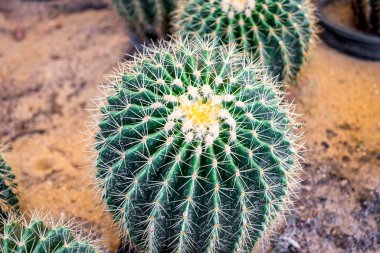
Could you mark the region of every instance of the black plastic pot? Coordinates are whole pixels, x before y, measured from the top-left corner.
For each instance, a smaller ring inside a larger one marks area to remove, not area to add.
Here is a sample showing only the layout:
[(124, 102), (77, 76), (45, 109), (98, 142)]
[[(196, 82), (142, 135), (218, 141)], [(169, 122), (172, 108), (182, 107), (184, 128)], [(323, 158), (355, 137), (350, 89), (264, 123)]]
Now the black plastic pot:
[(380, 36), (369, 34), (356, 30), (352, 28), (339, 25), (334, 23), (326, 17), (323, 13), (323, 9), (327, 6), (336, 0), (321, 0), (318, 4), (318, 12), (319, 20), (320, 24), (324, 29), (321, 35), (322, 40), (332, 47), (340, 51), (359, 58), (370, 60), (380, 60)]

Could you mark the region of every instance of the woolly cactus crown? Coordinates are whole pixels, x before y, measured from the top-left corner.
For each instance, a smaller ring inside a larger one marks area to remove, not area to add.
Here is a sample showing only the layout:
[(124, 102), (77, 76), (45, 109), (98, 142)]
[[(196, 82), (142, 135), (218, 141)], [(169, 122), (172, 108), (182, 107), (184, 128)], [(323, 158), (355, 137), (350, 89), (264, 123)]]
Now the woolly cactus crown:
[[(0, 152), (0, 219), (3, 218), (7, 217), (7, 213), (10, 211), (18, 208), (18, 199), (16, 195), (16, 189), (17, 185), (14, 181), (15, 177), (12, 172), (10, 167), (6, 164)], [(1, 230), (1, 225), (0, 228)]]
[(259, 240), (269, 233), (287, 207), (296, 182), (297, 172), (300, 168), (297, 141), (299, 137), (292, 132), (294, 125), (291, 105), (285, 103), (277, 84), (267, 76), (265, 69), (255, 63), (245, 54), (239, 53), (233, 45), (221, 46), (214, 41), (180, 39), (146, 49), (132, 60), (124, 63), (106, 88), (106, 97), (101, 106), (101, 114), (95, 116), (98, 123), (96, 139), (98, 178), (108, 207), (138, 250), (144, 252), (249, 252), (258, 245)]
[(95, 253), (101, 252), (96, 244), (89, 238), (77, 233), (78, 231), (74, 229), (70, 223), (65, 222), (61, 219), (57, 220), (47, 216), (44, 217), (36, 213), (34, 213), (29, 221), (23, 216), (13, 214), (7, 219), (5, 219), (3, 231), (0, 232), (0, 253), (13, 253), (17, 252), (24, 253)]
[(253, 54), (254, 58), (259, 58), (265, 65), (269, 66), (271, 72), (274, 76), (278, 75), (281, 80), (295, 79), (302, 65), (305, 60), (305, 56), (308, 51), (310, 42), (313, 36), (313, 9), (307, 0), (280, 0), (278, 1), (266, 0), (183, 0), (179, 2), (174, 23), (175, 31), (185, 35), (204, 36), (215, 38), (221, 38), (224, 43), (237, 42), (239, 47)]

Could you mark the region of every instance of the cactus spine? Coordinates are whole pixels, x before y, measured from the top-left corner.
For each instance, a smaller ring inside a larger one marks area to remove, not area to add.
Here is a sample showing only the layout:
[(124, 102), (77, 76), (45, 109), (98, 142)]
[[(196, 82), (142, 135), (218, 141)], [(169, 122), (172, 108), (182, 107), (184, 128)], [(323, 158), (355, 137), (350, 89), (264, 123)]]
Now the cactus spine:
[(34, 215), (29, 222), (23, 217), (18, 215), (11, 215), (4, 223), (4, 228), (0, 235), (0, 253), (13, 253), (15, 252), (30, 253), (95, 253), (100, 252), (95, 245), (89, 241), (89, 238), (82, 237), (75, 232), (70, 225), (60, 221), (55, 221), (52, 219), (44, 218)]
[(221, 38), (224, 43), (237, 43), (239, 47), (252, 53), (255, 58), (259, 58), (261, 62), (268, 66), (274, 76), (278, 76), (282, 80), (287, 80), (294, 79), (297, 75), (304, 61), (314, 34), (313, 9), (308, 0), (304, 1), (300, 0), (283, 0), (277, 1), (265, 0), (184, 0), (178, 6), (174, 23), (175, 31), (180, 32), (186, 35), (198, 35), (214, 38)]
[(101, 108), (101, 115), (96, 115), (99, 128), (96, 135), (97, 165), (97, 176), (107, 204), (114, 217), (122, 226), (137, 249), (142, 252), (250, 252), (269, 231), (287, 208), (295, 185), (297, 172), (300, 168), (297, 141), (299, 137), (291, 131), (294, 126), (292, 106), (283, 102), (283, 94), (261, 66), (254, 64), (249, 56), (238, 52), (234, 46), (221, 46), (215, 41), (179, 39), (146, 49), (132, 61), (125, 62), (106, 90), (108, 94)]
[[(16, 188), (17, 186), (14, 180), (16, 178), (15, 177), (12, 172), (10, 167), (6, 164), (0, 152), (0, 219), (6, 218), (9, 211), (16, 210), (18, 207), (18, 199), (16, 195)], [(1, 225), (1, 221), (0, 224)], [(0, 227), (1, 230), (1, 226)]]
[(135, 32), (141, 38), (157, 38), (164, 37), (167, 35), (170, 22), (170, 14), (174, 9), (174, 0), (113, 0), (113, 2), (120, 15), (123, 17), (134, 33)]

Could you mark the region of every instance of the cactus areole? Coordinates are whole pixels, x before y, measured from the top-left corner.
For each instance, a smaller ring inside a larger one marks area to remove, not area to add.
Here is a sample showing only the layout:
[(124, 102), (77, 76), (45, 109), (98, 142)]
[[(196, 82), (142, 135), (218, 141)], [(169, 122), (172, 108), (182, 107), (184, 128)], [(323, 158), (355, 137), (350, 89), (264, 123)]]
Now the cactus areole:
[(237, 43), (240, 48), (253, 54), (253, 56), (269, 67), (273, 76), (277, 76), (282, 80), (286, 80), (295, 79), (305, 59), (306, 53), (308, 52), (311, 40), (313, 36), (313, 9), (307, 0), (281, 0), (277, 1), (267, 0), (182, 0), (178, 6), (175, 17), (174, 22), (175, 31), (186, 35), (203, 36), (207, 38), (220, 38), (223, 43)]
[(206, 41), (198, 39), (180, 39), (146, 49), (132, 61), (125, 62), (107, 87), (108, 94), (102, 106), (96, 139), (98, 177), (107, 205), (137, 250), (143, 252), (249, 252), (259, 244), (260, 239), (269, 233), (287, 208), (299, 168), (297, 137), (293, 132), (292, 106), (283, 102), (283, 95), (264, 68), (252, 62), (251, 58), (239, 52), (232, 46), (220, 46), (216, 41)]

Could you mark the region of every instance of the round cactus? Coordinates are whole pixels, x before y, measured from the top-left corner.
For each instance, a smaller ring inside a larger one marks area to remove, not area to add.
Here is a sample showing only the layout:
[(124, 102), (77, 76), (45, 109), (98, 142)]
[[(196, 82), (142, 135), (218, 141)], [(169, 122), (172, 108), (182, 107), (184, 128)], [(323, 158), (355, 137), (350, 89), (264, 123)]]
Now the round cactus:
[(139, 37), (144, 39), (149, 38), (156, 38), (165, 37), (168, 32), (170, 21), (170, 12), (174, 11), (175, 5), (175, 0), (113, 0), (113, 2), (120, 15), (123, 17), (134, 33), (135, 32)]
[(258, 0), (183, 0), (176, 11), (175, 31), (180, 32), (185, 35), (198, 35), (214, 38), (221, 38), (224, 43), (237, 43), (239, 47), (252, 53), (255, 58), (259, 58), (261, 62), (270, 67), (272, 75), (277, 76), (282, 80), (288, 80), (295, 79), (305, 59), (305, 55), (308, 51), (311, 40), (313, 36), (313, 10), (308, 0), (304, 1), (300, 0), (282, 0), (278, 1)]
[(293, 120), (292, 106), (283, 102), (283, 96), (273, 78), (267, 76), (265, 69), (253, 62), (249, 56), (238, 52), (234, 46), (224, 46), (214, 41), (180, 39), (147, 49), (131, 61), (125, 62), (106, 90), (108, 94), (101, 107), (96, 138), (98, 178), (107, 204), (137, 250), (143, 252), (250, 252), (271, 229), (288, 205), (299, 167), (298, 137), (291, 130), (296, 126)]
[[(0, 155), (0, 219), (5, 218), (7, 217), (7, 213), (12, 210), (14, 210), (18, 208), (18, 199), (16, 195), (16, 189), (17, 185), (14, 181), (15, 177), (12, 172), (10, 167), (6, 164), (1, 154)], [(1, 230), (1, 225), (0, 228)]]
[(52, 219), (42, 218), (35, 214), (28, 223), (24, 217), (17, 215), (11, 215), (4, 223), (4, 228), (0, 235), (0, 253), (15, 253), (13, 252), (34, 253), (95, 253), (100, 252), (94, 244), (90, 242), (89, 238), (82, 237), (75, 232), (70, 225), (60, 221), (55, 221)]

